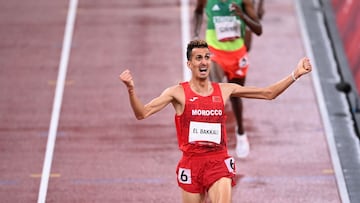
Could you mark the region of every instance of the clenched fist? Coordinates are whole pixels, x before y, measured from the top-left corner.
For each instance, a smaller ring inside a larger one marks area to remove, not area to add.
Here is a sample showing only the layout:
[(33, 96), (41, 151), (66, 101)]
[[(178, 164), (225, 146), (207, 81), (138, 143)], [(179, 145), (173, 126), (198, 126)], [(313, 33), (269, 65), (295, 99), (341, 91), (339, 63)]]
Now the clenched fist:
[(134, 88), (134, 82), (132, 78), (132, 76), (129, 70), (127, 68), (126, 70), (122, 72), (119, 76), (119, 79), (126, 85), (129, 90)]
[(294, 75), (296, 79), (297, 79), (303, 75), (308, 73), (312, 71), (312, 66), (310, 62), (309, 58), (305, 57), (303, 58), (299, 61), (295, 70), (294, 71)]

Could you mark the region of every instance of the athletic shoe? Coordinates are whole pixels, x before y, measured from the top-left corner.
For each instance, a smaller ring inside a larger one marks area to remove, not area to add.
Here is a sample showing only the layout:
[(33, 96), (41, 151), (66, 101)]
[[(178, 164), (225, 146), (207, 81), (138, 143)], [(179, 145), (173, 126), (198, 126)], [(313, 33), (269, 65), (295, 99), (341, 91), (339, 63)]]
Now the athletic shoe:
[(250, 151), (250, 147), (248, 139), (246, 133), (240, 134), (239, 135), (236, 131), (236, 149), (235, 147), (236, 154), (238, 158), (245, 158), (249, 155)]

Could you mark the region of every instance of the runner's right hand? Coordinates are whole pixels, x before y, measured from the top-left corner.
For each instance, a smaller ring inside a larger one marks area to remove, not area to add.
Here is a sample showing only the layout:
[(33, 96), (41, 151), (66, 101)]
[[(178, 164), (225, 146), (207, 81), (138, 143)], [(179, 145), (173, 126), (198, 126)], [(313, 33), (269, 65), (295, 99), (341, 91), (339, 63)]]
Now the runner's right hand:
[(126, 85), (128, 89), (132, 89), (134, 86), (134, 82), (132, 78), (132, 76), (129, 70), (127, 69), (121, 73), (119, 77), (120, 80)]

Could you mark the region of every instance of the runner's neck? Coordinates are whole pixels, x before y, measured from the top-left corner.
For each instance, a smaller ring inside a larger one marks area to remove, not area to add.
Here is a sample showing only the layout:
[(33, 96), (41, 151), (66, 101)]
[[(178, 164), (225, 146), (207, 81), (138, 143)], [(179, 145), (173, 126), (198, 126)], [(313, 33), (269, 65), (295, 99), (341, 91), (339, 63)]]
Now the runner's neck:
[(203, 81), (196, 81), (190, 80), (189, 82), (191, 90), (198, 94), (202, 96), (207, 96), (213, 93), (213, 88), (211, 82), (207, 80)]

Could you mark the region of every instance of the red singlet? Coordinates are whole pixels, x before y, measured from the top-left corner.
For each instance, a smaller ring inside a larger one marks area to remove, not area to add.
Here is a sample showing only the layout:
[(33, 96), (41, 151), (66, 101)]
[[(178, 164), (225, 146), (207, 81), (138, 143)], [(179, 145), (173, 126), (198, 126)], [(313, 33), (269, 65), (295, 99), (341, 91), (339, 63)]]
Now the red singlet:
[(213, 93), (208, 96), (201, 96), (192, 91), (188, 82), (180, 83), (184, 89), (186, 101), (184, 111), (182, 115), (175, 115), (175, 121), (177, 132), (177, 136), (180, 150), (181, 150), (186, 154), (201, 154), (207, 152), (227, 152), (226, 139), (227, 141), (225, 126), (226, 118), (222, 96), (219, 84), (215, 83), (212, 83), (213, 89)]

